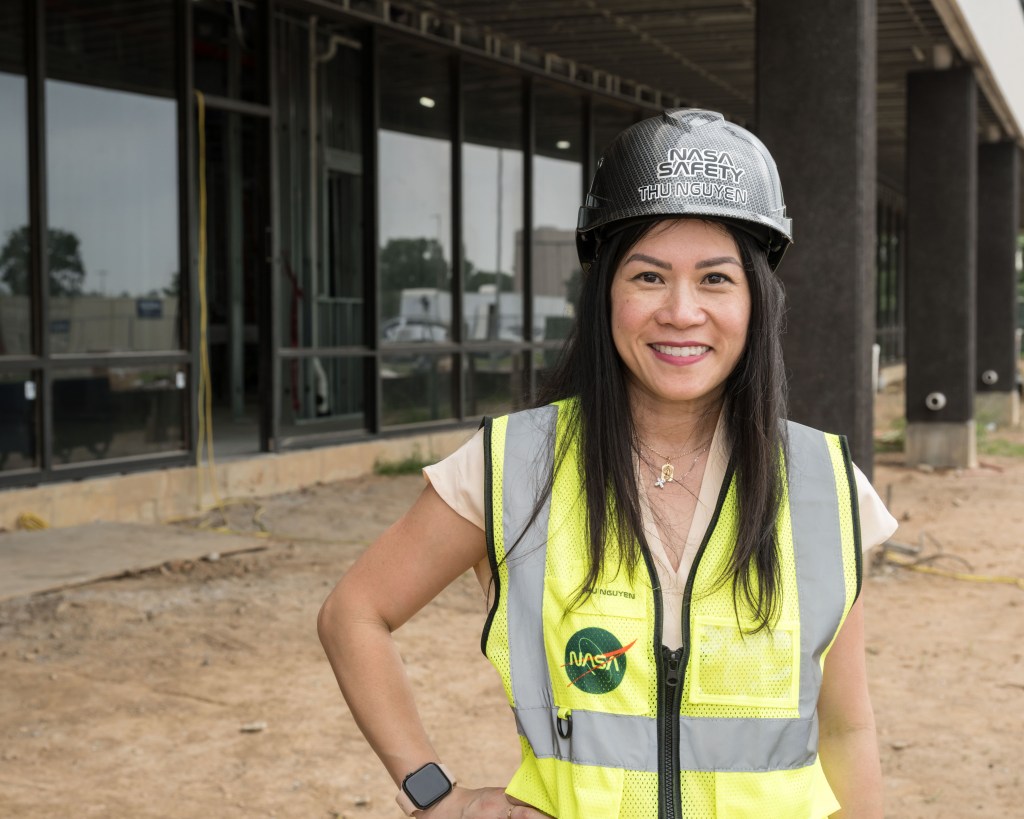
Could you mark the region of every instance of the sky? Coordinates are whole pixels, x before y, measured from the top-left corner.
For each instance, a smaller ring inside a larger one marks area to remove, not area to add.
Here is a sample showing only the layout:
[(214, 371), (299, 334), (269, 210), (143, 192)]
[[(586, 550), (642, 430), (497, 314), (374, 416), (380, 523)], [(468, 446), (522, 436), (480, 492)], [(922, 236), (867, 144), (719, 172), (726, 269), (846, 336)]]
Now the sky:
[(28, 164), (25, 119), (26, 102), (24, 77), (0, 72), (0, 163), (0, 248), (6, 240), (8, 233), (26, 224), (28, 208), (27, 168)]
[[(139, 295), (167, 286), (179, 266), (176, 102), (166, 99), (53, 80), (46, 82), (47, 162), (47, 193), (50, 227), (71, 231), (78, 237), (86, 275), (84, 290)], [(451, 259), (451, 198), (447, 190), (451, 171), (450, 142), (384, 130), (380, 132), (380, 244), (394, 238), (426, 236), (439, 239), (447, 259)], [(464, 240), (467, 258), (479, 270), (513, 272), (516, 236), (522, 225), (522, 151), (467, 144), (463, 156)], [(0, 187), (0, 241), (27, 222), (27, 162), (24, 77), (0, 73)], [(538, 156), (535, 160), (535, 225), (573, 230), (580, 201), (580, 164)], [(499, 152), (501, 178), (499, 207)]]
[[(451, 200), (448, 183), (451, 171), (450, 142), (443, 140), (384, 130), (379, 133), (380, 215), (380, 245), (385, 245), (390, 238), (431, 237), (439, 240), (447, 260), (451, 258)], [(478, 270), (494, 271), (498, 249), (498, 149), (479, 145), (466, 144), (463, 156), (463, 237), (467, 258)], [(580, 163), (538, 156), (535, 160), (534, 224), (538, 226), (575, 230), (580, 198), (582, 173)], [(516, 235), (522, 224), (522, 151), (503, 149), (501, 153), (501, 270), (513, 272)]]
[[(84, 290), (139, 295), (167, 286), (179, 266), (176, 102), (168, 99), (110, 90), (49, 79), (46, 84), (47, 170), (47, 195), (50, 227), (73, 232), (81, 241), (80, 250), (86, 273)], [(9, 233), (27, 224), (27, 170), (24, 77), (0, 73), (0, 166), (0, 244)]]

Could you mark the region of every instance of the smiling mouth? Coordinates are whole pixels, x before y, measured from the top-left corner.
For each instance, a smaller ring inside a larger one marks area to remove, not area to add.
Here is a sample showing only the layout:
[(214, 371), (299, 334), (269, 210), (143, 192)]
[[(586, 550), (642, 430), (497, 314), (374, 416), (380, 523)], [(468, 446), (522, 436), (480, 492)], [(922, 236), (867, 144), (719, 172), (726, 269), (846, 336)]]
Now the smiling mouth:
[(705, 345), (693, 346), (686, 346), (682, 347), (656, 344), (652, 344), (651, 347), (656, 351), (663, 354), (675, 357), (689, 357), (698, 356), (710, 351), (710, 347)]

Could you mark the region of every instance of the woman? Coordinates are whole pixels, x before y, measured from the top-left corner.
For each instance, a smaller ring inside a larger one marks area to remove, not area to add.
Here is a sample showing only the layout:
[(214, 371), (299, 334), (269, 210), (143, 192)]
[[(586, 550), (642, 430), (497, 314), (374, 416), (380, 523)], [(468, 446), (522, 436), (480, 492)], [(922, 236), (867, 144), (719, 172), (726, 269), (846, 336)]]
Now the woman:
[[(780, 338), (784, 299), (774, 271), (792, 237), (774, 162), (756, 137), (709, 111), (674, 110), (623, 131), (603, 156), (579, 221), (578, 250), (586, 273), (573, 335), (540, 407), (491, 421), (452, 457), (424, 471), (430, 482), (410, 511), (369, 548), (329, 596), (318, 620), (321, 638), (356, 721), (398, 785), (402, 808), (432, 817), (805, 817), (881, 815), (879, 762), (864, 665), (860, 548), (886, 540), (896, 524), (850, 459), (845, 440), (786, 422)], [(507, 788), (464, 789), (456, 786), (426, 737), (390, 633), (469, 567), (475, 568), (491, 606), (482, 644), (501, 676), (521, 734), (524, 761)]]

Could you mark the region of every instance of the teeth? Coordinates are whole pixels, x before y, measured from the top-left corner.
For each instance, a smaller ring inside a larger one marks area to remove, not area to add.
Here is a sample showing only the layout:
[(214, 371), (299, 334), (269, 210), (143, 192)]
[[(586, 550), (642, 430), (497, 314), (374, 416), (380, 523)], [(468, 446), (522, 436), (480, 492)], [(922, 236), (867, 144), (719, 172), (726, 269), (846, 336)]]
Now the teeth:
[(711, 349), (707, 345), (681, 347), (662, 345), (650, 345), (658, 352), (676, 357), (686, 357), (702, 355)]

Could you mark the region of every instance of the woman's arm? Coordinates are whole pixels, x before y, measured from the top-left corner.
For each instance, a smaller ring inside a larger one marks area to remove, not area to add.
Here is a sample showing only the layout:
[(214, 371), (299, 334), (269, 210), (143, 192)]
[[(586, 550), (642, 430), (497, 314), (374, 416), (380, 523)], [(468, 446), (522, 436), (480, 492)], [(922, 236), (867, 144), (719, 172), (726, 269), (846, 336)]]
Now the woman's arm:
[(852, 819), (875, 819), (883, 815), (882, 783), (874, 716), (868, 693), (865, 659), (863, 593), (852, 607), (825, 661), (822, 684), (817, 708), (819, 720), (819, 755), (828, 780), (842, 807), (841, 811), (832, 815)]
[[(374, 542), (341, 579), (322, 606), (318, 619), (318, 634), (355, 721), (397, 785), (408, 775), (429, 761), (441, 762), (425, 731), (414, 704), (412, 690), (391, 634), (464, 572), (486, 557), (485, 533), (453, 511), (429, 484), (409, 511)], [(509, 804), (500, 787), (475, 791), (459, 788), (423, 816), (506, 816)], [(514, 817), (541, 816), (525, 808), (517, 808)]]

